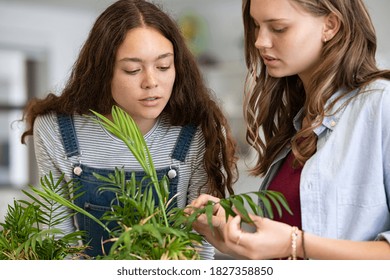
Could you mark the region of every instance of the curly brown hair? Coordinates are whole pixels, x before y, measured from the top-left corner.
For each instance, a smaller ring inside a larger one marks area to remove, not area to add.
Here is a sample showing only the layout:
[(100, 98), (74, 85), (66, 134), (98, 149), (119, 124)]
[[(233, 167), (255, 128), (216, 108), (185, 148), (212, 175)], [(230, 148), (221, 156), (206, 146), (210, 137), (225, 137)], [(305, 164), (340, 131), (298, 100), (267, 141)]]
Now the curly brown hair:
[[(247, 124), (246, 140), (257, 151), (259, 156), (255, 165), (251, 170), (251, 175), (264, 175), (282, 149), (291, 144), (296, 160), (302, 165), (316, 152), (317, 137), (313, 130), (321, 124), (327, 111), (344, 95), (333, 101), (327, 109), (324, 105), (336, 91), (341, 88), (345, 89), (345, 94), (353, 90), (363, 87), (375, 79), (382, 78), (390, 79), (390, 70), (379, 70), (376, 65), (375, 55), (377, 46), (375, 30), (366, 8), (362, 0), (292, 0), (314, 16), (325, 16), (333, 13), (340, 21), (340, 28), (332, 40), (323, 45), (321, 64), (311, 76), (309, 86), (306, 90), (311, 94), (302, 94), (305, 90), (303, 84), (298, 75), (279, 78), (272, 77), (267, 74), (266, 67), (261, 58), (259, 52), (255, 47), (255, 24), (250, 14), (250, 8), (251, 0), (243, 0), (242, 8), (245, 37), (245, 57), (248, 70), (245, 93), (244, 106), (244, 113)], [(293, 125), (293, 119), (302, 107), (308, 123), (307, 127), (297, 132)]]
[(147, 26), (156, 29), (173, 44), (176, 75), (172, 95), (164, 111), (170, 118), (172, 125), (181, 125), (192, 124), (201, 127), (205, 139), (206, 147), (204, 158), (204, 163), (208, 176), (208, 193), (218, 197), (224, 197), (226, 193), (233, 194), (232, 184), (238, 179), (236, 151), (236, 144), (232, 136), (228, 122), (210, 90), (206, 87), (195, 59), (188, 48), (177, 24), (170, 16), (157, 6), (146, 1), (138, 0), (119, 0), (107, 8), (96, 20), (83, 47), (74, 65), (69, 79), (60, 96), (51, 93), (43, 99), (33, 99), (26, 106), (23, 118), (28, 126), (21, 139), (24, 144), (26, 137), (33, 134), (34, 122), (37, 116), (51, 112), (67, 114), (85, 114), (93, 110), (103, 114), (109, 114), (114, 103), (111, 91), (111, 85), (116, 54), (128, 31), (135, 28)]

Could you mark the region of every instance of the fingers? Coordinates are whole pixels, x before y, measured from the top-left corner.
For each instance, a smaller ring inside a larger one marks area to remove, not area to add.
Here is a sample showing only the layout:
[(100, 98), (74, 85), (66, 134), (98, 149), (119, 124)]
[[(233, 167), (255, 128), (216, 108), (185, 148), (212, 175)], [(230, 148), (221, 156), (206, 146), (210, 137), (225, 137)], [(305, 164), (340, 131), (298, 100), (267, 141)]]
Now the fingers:
[(193, 201), (192, 202), (190, 205), (195, 208), (200, 208), (205, 206), (210, 201), (217, 203), (221, 200), (220, 199), (216, 197), (206, 194), (201, 194), (200, 196)]
[(194, 213), (194, 207), (190, 206), (192, 205), (187, 205), (184, 210), (184, 212), (186, 215), (190, 215)]
[(236, 242), (236, 245), (240, 245), (241, 238), (243, 234), (243, 232), (241, 231), (238, 238)]
[(256, 228), (260, 228), (260, 227), (263, 222), (264, 218), (256, 215), (250, 214), (249, 215), (249, 216), (253, 222), (253, 223)]
[(235, 244), (240, 243), (243, 237), (244, 233), (241, 228), (240, 221), (241, 223), (241, 217), (238, 215), (233, 218), (229, 220), (229, 221), (226, 225), (225, 235), (225, 239), (229, 242), (233, 244)]
[[(211, 218), (211, 223), (213, 227), (223, 227), (225, 224), (225, 217), (222, 215), (213, 215)], [(196, 220), (193, 225), (196, 226), (209, 226), (209, 221), (206, 214), (202, 214), (198, 216), (197, 216)]]
[(208, 223), (207, 218), (205, 214), (200, 214), (202, 215), (197, 216), (196, 220), (197, 221), (193, 222), (199, 225), (207, 225)]
[[(185, 209), (185, 213), (189, 215), (193, 214), (197, 209), (202, 209), (211, 201), (214, 203), (213, 208), (213, 215), (211, 218), (211, 223), (213, 227), (219, 227), (223, 225), (224, 212), (220, 208), (219, 202), (220, 200), (219, 198), (206, 194), (202, 194), (197, 198)], [(196, 220), (193, 224), (194, 229), (199, 232), (204, 227), (209, 227), (209, 221), (206, 214), (200, 214), (196, 219)]]
[(213, 210), (213, 214), (215, 214), (219, 211), (220, 205), (217, 203), (221, 200), (219, 198), (206, 194), (201, 194), (200, 196), (193, 201), (192, 202), (191, 204), (187, 206), (185, 210), (184, 210), (186, 214), (190, 215), (193, 214), (195, 209), (201, 209), (205, 207), (210, 201), (214, 202)]
[[(238, 215), (233, 218), (229, 220), (229, 221), (225, 226), (225, 240), (231, 243), (234, 247), (238, 246), (246, 248), (247, 247), (251, 247), (253, 243), (254, 234), (252, 232), (248, 232), (244, 231), (241, 227), (242, 218)], [(262, 226), (263, 218), (255, 215), (249, 214), (251, 219), (254, 221), (254, 226), (258, 229)]]
[(237, 259), (248, 259), (248, 253), (253, 245), (253, 234), (248, 232), (243, 231), (240, 225), (241, 221), (241, 216), (237, 215), (229, 221), (226, 225), (224, 232), (224, 238), (227, 249), (229, 253)]

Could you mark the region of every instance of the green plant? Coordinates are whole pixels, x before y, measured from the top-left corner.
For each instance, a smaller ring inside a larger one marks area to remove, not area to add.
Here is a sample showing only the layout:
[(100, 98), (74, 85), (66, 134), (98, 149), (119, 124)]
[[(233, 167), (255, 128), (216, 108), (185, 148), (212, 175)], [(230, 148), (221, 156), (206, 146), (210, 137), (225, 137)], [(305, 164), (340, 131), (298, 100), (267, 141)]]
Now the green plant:
[[(200, 214), (206, 214), (212, 228), (211, 221), (214, 203), (210, 201), (204, 208), (195, 210), (191, 215), (187, 215), (183, 209), (174, 208), (167, 212), (169, 201), (168, 181), (165, 176), (159, 183), (154, 167), (153, 161), (145, 141), (136, 124), (128, 114), (117, 106), (112, 106), (112, 121), (98, 113), (93, 112), (99, 119), (102, 125), (109, 131), (124, 142), (142, 166), (147, 175), (145, 179), (151, 180), (148, 190), (142, 194), (140, 186), (134, 188), (137, 184), (134, 175), (127, 186), (125, 182), (123, 170), (115, 172), (115, 176), (108, 178), (95, 174), (96, 177), (113, 187), (102, 189), (116, 193), (116, 204), (102, 218), (106, 220), (119, 222), (120, 226), (116, 232), (112, 232), (114, 244), (108, 257), (115, 255), (115, 250), (124, 251), (119, 258), (125, 258), (131, 255), (141, 258), (170, 258), (173, 254), (175, 258), (179, 255), (187, 258), (189, 254), (193, 258), (198, 257), (195, 252), (191, 252), (193, 242), (199, 243), (203, 238), (192, 231), (192, 224)], [(272, 204), (281, 217), (283, 208), (292, 215), (284, 196), (280, 192), (270, 191), (262, 191), (231, 196), (220, 200), (220, 204), (225, 210), (226, 218), (237, 215), (232, 208), (236, 208), (243, 216), (243, 222), (252, 223), (245, 205), (245, 201), (256, 215), (274, 217)], [(155, 208), (151, 193), (153, 188), (157, 191), (159, 206)], [(261, 206), (254, 202), (250, 194), (256, 195), (261, 202)], [(148, 249), (140, 255), (136, 249), (142, 251), (143, 246)], [(150, 256), (151, 251), (157, 255)], [(147, 236), (142, 235), (146, 232)], [(170, 250), (173, 245), (174, 249)]]
[[(184, 227), (184, 224), (177, 224), (175, 220), (177, 216), (184, 216), (183, 209), (169, 207), (172, 200), (168, 200), (169, 198), (168, 186), (166, 178), (160, 181), (158, 185), (149, 185), (142, 191), (142, 182), (136, 182), (134, 173), (130, 180), (125, 181), (125, 173), (123, 169), (116, 170), (114, 175), (108, 177), (104, 177), (97, 174), (94, 175), (108, 185), (100, 187), (100, 191), (106, 191), (113, 192), (116, 198), (111, 205), (111, 209), (103, 215), (102, 220), (109, 222), (115, 222), (118, 226), (110, 231), (111, 238), (105, 241), (113, 243), (111, 249), (106, 256), (99, 257), (106, 259), (198, 259), (199, 255), (194, 245), (200, 245), (203, 237), (191, 231), (191, 227)], [(155, 207), (155, 201), (153, 197), (153, 188), (157, 189), (159, 200), (159, 205)]]
[[(61, 210), (61, 204), (54, 200), (50, 199), (41, 200), (37, 192), (37, 188), (30, 186), (32, 192), (22, 190), (32, 201), (22, 200), (15, 200), (13, 206), (9, 205), (4, 223), (0, 224), (2, 228), (0, 232), (0, 259), (25, 260), (54, 260), (63, 259), (69, 256), (78, 257), (83, 255), (84, 246), (79, 245), (83, 232), (73, 232), (75, 233), (65, 234), (60, 230), (56, 226), (66, 219), (73, 215)], [(42, 188), (59, 195), (69, 194), (69, 184), (61, 184), (63, 180), (62, 176), (56, 183), (53, 179), (52, 174), (48, 176), (43, 177), (40, 181)]]
[[(141, 182), (136, 182), (134, 173), (130, 180), (126, 181), (124, 169), (115, 170), (115, 174), (105, 177), (98, 174), (93, 174), (107, 185), (100, 188), (101, 191), (109, 191), (114, 193), (116, 197), (112, 204), (111, 210), (105, 213), (102, 219), (108, 222), (116, 222), (119, 226), (110, 232), (111, 238), (105, 242), (113, 242), (110, 252), (105, 258), (126, 259), (198, 259), (199, 255), (195, 245), (201, 244), (202, 238), (199, 234), (192, 232), (191, 227), (176, 223), (177, 216), (185, 216), (183, 209), (175, 207), (170, 207), (169, 192), (169, 182), (166, 176), (159, 180), (149, 150), (143, 137), (136, 124), (128, 114), (118, 107), (114, 106), (112, 110), (112, 121), (97, 112), (93, 112), (105, 128), (124, 142), (145, 171), (146, 175)], [(153, 191), (157, 194), (157, 201), (154, 200)], [(146, 189), (141, 187), (146, 184)]]
[[(130, 180), (126, 180), (124, 170), (116, 168), (114, 173), (110, 174), (106, 177), (99, 174), (94, 174), (102, 183), (99, 189), (100, 192), (114, 192), (115, 198), (111, 203), (111, 210), (107, 211), (100, 220), (81, 208), (65, 197), (46, 188), (42, 191), (35, 189), (33, 190), (46, 199), (54, 200), (61, 204), (94, 220), (108, 231), (110, 238), (103, 241), (112, 243), (111, 250), (104, 255), (97, 258), (102, 259), (199, 259), (199, 253), (195, 246), (200, 245), (202, 238), (199, 234), (195, 233), (187, 223), (180, 224), (176, 222), (176, 217), (185, 217), (184, 209), (169, 206), (173, 199), (169, 200), (169, 180), (165, 177), (159, 180), (151, 157), (144, 139), (137, 126), (128, 114), (114, 105), (112, 112), (113, 121), (95, 112), (94, 113), (100, 120), (101, 124), (109, 131), (123, 141), (141, 165), (146, 175), (140, 182), (136, 181), (134, 172)], [(117, 226), (111, 229), (105, 225), (113, 222)], [(158, 201), (154, 200), (153, 191), (157, 193)]]
[[(124, 142), (142, 167), (146, 175), (140, 182), (136, 181), (134, 172), (129, 180), (125, 179), (125, 170), (116, 168), (114, 172), (106, 177), (99, 174), (94, 174), (102, 183), (99, 192), (113, 192), (116, 198), (111, 203), (111, 209), (105, 213), (100, 220), (72, 202), (81, 193), (76, 195), (79, 186), (75, 186), (72, 182), (63, 182), (63, 176), (55, 183), (52, 175), (42, 178), (40, 188), (30, 186), (32, 193), (25, 193), (34, 202), (21, 201), (15, 202), (14, 207), (9, 206), (7, 218), (0, 236), (0, 259), (61, 259), (66, 257), (79, 258), (82, 254), (83, 246), (75, 246), (84, 233), (79, 231), (66, 235), (56, 228), (63, 220), (78, 212), (87, 216), (95, 221), (109, 233), (109, 239), (102, 241), (112, 245), (110, 251), (97, 258), (102, 259), (199, 259), (198, 247), (204, 238), (192, 230), (192, 224), (200, 214), (205, 214), (208, 218), (210, 226), (214, 203), (210, 201), (203, 209), (195, 209), (191, 215), (185, 213), (185, 209), (173, 207), (172, 202), (175, 198), (169, 199), (169, 182), (167, 178), (158, 179), (151, 155), (143, 137), (137, 126), (130, 116), (116, 105), (112, 107), (112, 121), (96, 112), (92, 112), (97, 118), (92, 119), (100, 123), (110, 132)], [(268, 191), (252, 192), (262, 201), (262, 206), (258, 206), (249, 195), (252, 193), (234, 195), (220, 200), (220, 205), (225, 209), (226, 218), (237, 215), (232, 208), (237, 209), (243, 216), (245, 222), (252, 223), (245, 205), (247, 203), (254, 214), (262, 216), (267, 215), (273, 219), (274, 208), (280, 216), (284, 207), (290, 214), (291, 212), (282, 193)], [(61, 212), (57, 213), (62, 205), (73, 210), (72, 214)], [(108, 227), (108, 223), (117, 225), (113, 228)], [(153, 191), (158, 195), (155, 202)], [(45, 225), (46, 229), (42, 228), (39, 224)]]

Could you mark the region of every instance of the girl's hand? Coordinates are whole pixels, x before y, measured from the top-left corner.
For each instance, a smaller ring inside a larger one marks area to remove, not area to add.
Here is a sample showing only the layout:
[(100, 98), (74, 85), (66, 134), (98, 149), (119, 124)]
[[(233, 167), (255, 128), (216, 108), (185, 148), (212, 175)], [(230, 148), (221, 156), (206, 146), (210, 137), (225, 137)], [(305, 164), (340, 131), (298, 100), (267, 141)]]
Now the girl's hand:
[(291, 253), (291, 226), (265, 218), (250, 214), (251, 219), (255, 222), (253, 225), (256, 229), (255, 233), (242, 231), (241, 224), (241, 219), (240, 214), (229, 220), (224, 227), (223, 234), (226, 246), (229, 252), (234, 252), (234, 256), (244, 256), (244, 258), (255, 259), (264, 259), (287, 258)]
[[(203, 208), (210, 201), (215, 202), (212, 219), (211, 221), (213, 228), (209, 225), (205, 214), (200, 215), (197, 220), (193, 223), (193, 227), (199, 234), (203, 235), (205, 239), (222, 253), (231, 255), (237, 259), (266, 259), (285, 258), (291, 255), (291, 226), (265, 218), (260, 217), (252, 214), (249, 214), (254, 223), (255, 231), (251, 232), (244, 231), (241, 226), (241, 215), (236, 211), (237, 215), (234, 218), (230, 217), (227, 222), (225, 216), (225, 211), (219, 203), (220, 199), (206, 194), (203, 194), (193, 201), (186, 211), (191, 214), (194, 208)], [(300, 244), (296, 245), (299, 249)]]
[(212, 229), (208, 222), (205, 214), (200, 215), (197, 219), (193, 224), (193, 229), (197, 231), (199, 234), (203, 235), (206, 240), (216, 248), (223, 253), (229, 253), (224, 243), (223, 232), (224, 228), (226, 224), (225, 216), (225, 212), (218, 202), (220, 201), (220, 199), (206, 194), (202, 194), (196, 199), (187, 207), (186, 212), (190, 214), (192, 213), (194, 209), (204, 208), (208, 203), (210, 201), (216, 202), (213, 208), (213, 214), (211, 222), (213, 227)]

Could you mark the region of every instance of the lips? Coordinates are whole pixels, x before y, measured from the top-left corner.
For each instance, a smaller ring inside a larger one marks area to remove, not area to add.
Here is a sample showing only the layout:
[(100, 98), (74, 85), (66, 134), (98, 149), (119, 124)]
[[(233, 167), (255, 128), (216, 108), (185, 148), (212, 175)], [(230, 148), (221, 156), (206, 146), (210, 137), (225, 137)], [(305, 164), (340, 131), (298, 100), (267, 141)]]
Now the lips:
[(147, 97), (143, 99), (140, 99), (140, 103), (144, 106), (148, 107), (152, 107), (156, 106), (161, 103), (159, 102), (161, 98), (162, 97), (158, 97), (154, 96), (156, 97)]
[(269, 62), (274, 61), (279, 60), (274, 57), (269, 55), (261, 55), (264, 61), (271, 61)]
[(153, 101), (159, 99), (158, 97), (149, 97), (147, 98), (141, 100), (143, 101)]
[(269, 55), (262, 54), (261, 56), (263, 60), (264, 64), (270, 67), (277, 67), (280, 60), (273, 56)]

